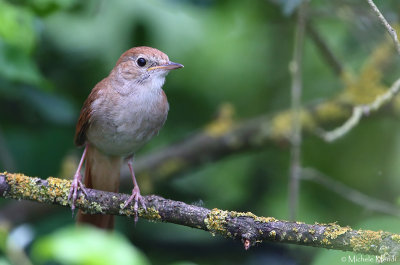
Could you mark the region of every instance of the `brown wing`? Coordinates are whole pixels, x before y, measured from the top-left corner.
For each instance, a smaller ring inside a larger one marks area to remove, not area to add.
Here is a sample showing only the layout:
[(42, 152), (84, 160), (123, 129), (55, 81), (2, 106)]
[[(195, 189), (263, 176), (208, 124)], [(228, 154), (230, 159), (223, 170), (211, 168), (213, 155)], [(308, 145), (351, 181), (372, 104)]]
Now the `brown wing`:
[(84, 104), (81, 110), (80, 116), (77, 123), (74, 141), (75, 145), (80, 146), (84, 145), (86, 141), (86, 132), (89, 126), (90, 114), (90, 104), (88, 103), (88, 99), (87, 99)]
[(82, 108), (80, 114), (76, 127), (76, 129), (74, 141), (75, 145), (79, 146), (83, 146), (85, 144), (86, 140), (86, 133), (90, 125), (91, 118), (92, 112), (92, 105), (93, 101), (97, 98), (99, 89), (103, 86), (106, 79), (104, 79), (96, 85), (93, 89), (84, 103)]

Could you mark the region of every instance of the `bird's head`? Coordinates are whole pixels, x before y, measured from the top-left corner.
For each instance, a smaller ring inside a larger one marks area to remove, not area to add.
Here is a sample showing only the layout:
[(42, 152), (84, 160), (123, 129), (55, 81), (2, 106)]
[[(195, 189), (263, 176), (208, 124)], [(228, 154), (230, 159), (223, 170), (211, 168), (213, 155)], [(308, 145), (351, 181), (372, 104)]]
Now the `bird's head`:
[(171, 62), (166, 54), (154, 48), (148, 47), (136, 47), (130, 49), (121, 55), (114, 69), (118, 73), (119, 77), (124, 79), (125, 81), (132, 82), (139, 84), (154, 83), (159, 83), (163, 84), (166, 76), (170, 70), (182, 68), (182, 64)]

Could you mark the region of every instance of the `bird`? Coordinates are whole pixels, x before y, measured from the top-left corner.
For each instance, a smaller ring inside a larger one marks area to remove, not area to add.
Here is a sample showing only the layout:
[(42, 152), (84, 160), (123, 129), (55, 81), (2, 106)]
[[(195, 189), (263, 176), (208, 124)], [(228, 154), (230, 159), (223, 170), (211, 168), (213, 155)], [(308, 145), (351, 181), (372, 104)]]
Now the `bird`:
[[(105, 191), (118, 192), (120, 168), (124, 162), (128, 164), (133, 183), (132, 194), (122, 208), (126, 208), (132, 202), (135, 215), (135, 224), (137, 220), (139, 205), (146, 209), (135, 175), (133, 167), (133, 158), (135, 153), (146, 143), (160, 131), (166, 121), (169, 108), (169, 104), (165, 93), (162, 88), (168, 73), (172, 70), (182, 68), (182, 64), (171, 62), (166, 54), (155, 48), (142, 46), (131, 48), (122, 54), (108, 76), (98, 83), (93, 89), (84, 103), (77, 123), (74, 141), (76, 146), (84, 148), (79, 164), (72, 181), (68, 199), (71, 203), (71, 210), (74, 211), (79, 188), (87, 196), (86, 187)], [(77, 223), (87, 223), (105, 229), (114, 229), (114, 216), (98, 214), (94, 215), (86, 214), (79, 210), (77, 216)], [(85, 163), (84, 180), (83, 184), (81, 170)]]

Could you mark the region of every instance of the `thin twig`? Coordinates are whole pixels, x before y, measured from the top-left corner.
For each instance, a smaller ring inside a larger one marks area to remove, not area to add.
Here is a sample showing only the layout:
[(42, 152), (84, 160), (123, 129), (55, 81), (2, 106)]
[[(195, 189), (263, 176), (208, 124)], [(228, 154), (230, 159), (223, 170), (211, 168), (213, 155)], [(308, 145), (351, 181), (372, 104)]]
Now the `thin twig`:
[(312, 24), (312, 22), (308, 21), (306, 27), (307, 25), (307, 33), (311, 38), (311, 39), (320, 52), (322, 56), (331, 68), (335, 74), (339, 76), (342, 75), (344, 69), (340, 62), (335, 55), (331, 50), (328, 45), (324, 40), (319, 33)]
[(353, 108), (353, 112), (351, 116), (344, 124), (337, 128), (331, 131), (327, 132), (321, 130), (317, 133), (327, 142), (332, 142), (344, 136), (356, 126), (364, 115), (368, 115), (371, 113), (377, 111), (381, 107), (388, 102), (399, 92), (400, 88), (400, 78), (394, 82), (394, 83), (387, 92), (376, 97), (376, 98), (372, 103), (364, 105), (360, 105)]
[(291, 112), (292, 124), (291, 147), (290, 172), (289, 181), (289, 214), (292, 221), (296, 219), (297, 211), (299, 187), (299, 180), (301, 165), (300, 166), (301, 144), (301, 106), (302, 84), (302, 62), (304, 41), (306, 17), (306, 13), (308, 4), (308, 1), (303, 1), (298, 11), (297, 27), (296, 28), (293, 58), (292, 62), (290, 64), (290, 70), (292, 75), (291, 96)]
[(394, 205), (389, 203), (372, 197), (362, 193), (339, 182), (334, 180), (333, 179), (314, 169), (310, 168), (303, 168), (302, 170), (301, 179), (315, 182), (336, 193), (342, 197), (368, 210), (382, 213), (398, 217), (400, 217), (400, 208)]
[(374, 4), (373, 0), (367, 0), (368, 4), (370, 5), (372, 9), (376, 14), (380, 20), (381, 22), (385, 27), (393, 40), (396, 47), (398, 53), (400, 54), (400, 44), (396, 32), (387, 21), (376, 5)]
[[(269, 217), (260, 217), (248, 212), (227, 211), (214, 208), (212, 210), (194, 205), (189, 205), (182, 202), (165, 199), (156, 195), (144, 196), (144, 202), (148, 211), (140, 208), (138, 212), (140, 217), (145, 219), (172, 223), (203, 230), (229, 238), (242, 241), (246, 250), (252, 245), (266, 241), (301, 245), (379, 255), (383, 257), (395, 259), (399, 256), (400, 248), (400, 235), (382, 231), (354, 230), (349, 227), (341, 227), (335, 223), (327, 224), (307, 224), (300, 222), (290, 222)], [(36, 201), (42, 203), (55, 204), (70, 208), (70, 202), (67, 200), (71, 182), (63, 179), (51, 178), (44, 180), (37, 178), (33, 178), (19, 174), (0, 173), (0, 197), (18, 200), (22, 199)], [(125, 201), (129, 198), (129, 194), (123, 194), (87, 189), (88, 196), (83, 196), (82, 191), (78, 192), (77, 208), (91, 214), (108, 214), (124, 216), (135, 216), (132, 205), (122, 210)]]

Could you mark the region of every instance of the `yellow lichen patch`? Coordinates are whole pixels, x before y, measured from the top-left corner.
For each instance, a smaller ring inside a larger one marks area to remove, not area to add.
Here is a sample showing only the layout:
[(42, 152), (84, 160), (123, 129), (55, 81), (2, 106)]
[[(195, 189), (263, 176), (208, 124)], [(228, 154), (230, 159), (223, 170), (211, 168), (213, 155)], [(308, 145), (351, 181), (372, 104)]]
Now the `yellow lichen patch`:
[[(292, 112), (290, 111), (284, 111), (273, 118), (271, 125), (271, 136), (274, 138), (281, 139), (279, 138), (289, 139), (291, 135), (292, 131)], [(303, 109), (300, 114), (300, 119), (301, 127), (305, 130), (312, 130), (315, 126), (315, 122), (312, 116), (308, 111)]]
[(22, 174), (17, 174), (19, 173), (14, 174), (6, 173), (6, 179), (7, 183), (11, 186), (11, 189), (7, 195), (13, 197), (17, 198), (34, 199), (34, 200), (39, 199), (40, 202), (41, 196), (42, 192), (41, 191), (41, 186), (39, 186), (35, 183), (42, 180), (38, 178), (31, 178), (26, 176)]
[(211, 211), (204, 220), (204, 224), (205, 223), (208, 230), (214, 235), (217, 233), (221, 234), (225, 236), (228, 236), (226, 229), (226, 225), (227, 223), (226, 218), (228, 217), (229, 213), (228, 211), (225, 211), (214, 208)]
[(49, 197), (53, 200), (57, 200), (61, 205), (69, 205), (68, 196), (70, 190), (71, 182), (67, 180), (64, 180), (56, 178), (49, 177), (47, 180), (48, 184), (48, 188), (47, 193)]
[(160, 165), (157, 171), (158, 175), (165, 176), (171, 175), (180, 170), (186, 165), (186, 163), (183, 159), (177, 158), (172, 158), (174, 159), (169, 159)]
[(316, 231), (315, 229), (309, 229), (308, 232), (312, 235), (314, 235)]
[(328, 245), (332, 244), (327, 238), (323, 238), (321, 242), (323, 243), (321, 244)]
[(276, 231), (275, 230), (271, 230), (269, 233), (269, 237), (272, 239), (276, 239)]
[(345, 90), (339, 97), (341, 101), (348, 103), (353, 105), (366, 104), (370, 103), (375, 100), (376, 97), (382, 94), (386, 91), (387, 87), (383, 86), (380, 82), (380, 77), (377, 72), (372, 69), (366, 73), (361, 75), (357, 80), (347, 83)]
[(398, 234), (393, 234), (392, 236), (391, 234), (391, 239), (396, 242), (399, 243), (400, 243), (400, 235)]
[(316, 112), (317, 119), (323, 121), (328, 121), (334, 119), (339, 119), (348, 117), (350, 114), (349, 110), (345, 109), (341, 105), (334, 101), (328, 101), (318, 105), (315, 110)]
[(6, 173), (6, 179), (7, 183), (11, 186), (9, 193), (5, 195), (13, 198), (35, 200), (39, 202), (51, 203), (55, 201), (62, 205), (66, 205), (69, 203), (67, 197), (69, 193), (70, 185), (70, 181), (56, 178), (49, 177), (47, 180), (47, 184), (43, 183), (43, 185), (39, 182), (43, 181), (42, 179), (29, 177), (22, 174), (12, 174)]
[(89, 202), (81, 197), (82, 198), (78, 198), (76, 202), (77, 205), (85, 205), (86, 207), (85, 211), (86, 213), (95, 214), (104, 214), (102, 206), (97, 202), (94, 201), (90, 202)]
[(161, 221), (162, 219), (158, 211), (153, 207), (148, 207), (146, 212), (144, 209), (139, 209), (138, 214), (139, 212), (139, 216), (148, 220), (155, 221)]
[(272, 217), (256, 217), (255, 220), (257, 222), (267, 223), (272, 222), (277, 222), (278, 220), (276, 218)]
[[(158, 211), (153, 207), (147, 207), (147, 210), (142, 209), (144, 208), (139, 208), (138, 211), (138, 216), (146, 219), (152, 221), (161, 221), (162, 219)], [(121, 203), (120, 206), (119, 214), (122, 215), (130, 217), (132, 217), (136, 215), (133, 209), (133, 206), (128, 207), (124, 208), (124, 203)]]
[(342, 227), (336, 224), (332, 224), (326, 227), (323, 236), (329, 239), (335, 239), (339, 236), (344, 234), (347, 232), (353, 230), (349, 227)]
[(254, 219), (258, 217), (257, 216), (251, 212), (244, 212), (230, 211), (229, 213), (231, 217), (235, 218), (236, 217), (250, 217)]
[(353, 249), (353, 251), (358, 252), (368, 252), (373, 248), (377, 246), (381, 243), (382, 239), (382, 231), (378, 231), (378, 232), (374, 231), (364, 230), (358, 230), (356, 235), (352, 236), (350, 239), (350, 245)]
[(261, 217), (257, 216), (251, 212), (240, 212), (232, 211), (228, 213), (230, 216), (235, 218), (236, 217), (249, 217), (253, 219), (257, 222), (267, 223), (271, 222), (275, 222), (278, 220), (272, 217)]
[(235, 111), (233, 105), (229, 103), (225, 103), (221, 105), (219, 109), (217, 118), (205, 127), (205, 130), (204, 130), (206, 134), (212, 137), (218, 137), (230, 131), (233, 127), (234, 122), (233, 121), (232, 117), (233, 117)]
[(371, 102), (379, 95), (383, 93), (387, 88), (382, 84), (383, 68), (389, 62), (393, 52), (392, 44), (389, 40), (385, 40), (382, 44), (377, 47), (361, 69), (360, 74), (356, 77), (349, 74), (345, 75), (343, 79), (345, 86), (344, 93), (339, 97), (345, 102), (347, 102), (353, 105), (366, 104)]

